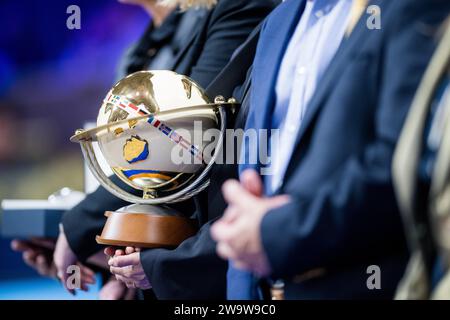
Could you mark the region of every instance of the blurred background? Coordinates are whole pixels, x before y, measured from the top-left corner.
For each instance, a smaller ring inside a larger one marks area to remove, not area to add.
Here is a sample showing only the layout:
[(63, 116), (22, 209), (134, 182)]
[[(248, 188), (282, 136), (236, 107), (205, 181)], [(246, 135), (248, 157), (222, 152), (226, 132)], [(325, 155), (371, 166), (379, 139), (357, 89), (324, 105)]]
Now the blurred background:
[[(63, 187), (83, 191), (83, 163), (79, 146), (69, 142), (69, 137), (87, 121), (95, 121), (102, 100), (116, 79), (116, 68), (125, 50), (137, 40), (147, 27), (150, 17), (139, 7), (122, 4), (114, 0), (51, 1), (47, 0), (0, 0), (0, 109), (0, 199), (46, 199), (50, 194)], [(0, 239), (0, 299), (70, 299), (56, 281), (41, 278), (23, 263), (20, 254), (14, 253), (9, 249), (9, 240)], [(66, 21), (70, 14), (66, 13), (67, 7), (74, 4), (81, 8), (81, 30), (69, 30), (66, 26)], [(94, 285), (90, 293), (76, 296), (85, 299), (94, 298), (97, 289)]]

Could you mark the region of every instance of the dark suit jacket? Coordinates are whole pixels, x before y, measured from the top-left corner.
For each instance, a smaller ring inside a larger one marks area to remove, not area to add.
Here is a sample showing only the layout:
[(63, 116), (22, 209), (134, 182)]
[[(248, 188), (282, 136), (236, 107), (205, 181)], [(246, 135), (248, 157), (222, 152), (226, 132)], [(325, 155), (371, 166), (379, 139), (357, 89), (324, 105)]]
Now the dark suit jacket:
[[(376, 0), (370, 2), (381, 7), (382, 30), (369, 30), (366, 25), (368, 15), (364, 14), (350, 37), (344, 42), (321, 81), (308, 108), (299, 133), (296, 146), (281, 188), (277, 193), (290, 195), (293, 199), (290, 204), (271, 211), (263, 218), (261, 229), (263, 245), (273, 269), (273, 277), (285, 279), (286, 298), (317, 299), (392, 297), (396, 286), (404, 270), (407, 254), (401, 221), (394, 195), (391, 178), (391, 163), (394, 149), (404, 120), (421, 78), (435, 47), (434, 32), (449, 12), (450, 2), (443, 0)], [(251, 106), (246, 128), (268, 128), (275, 99), (275, 83), (282, 57), (303, 9), (303, 1), (289, 0), (279, 6), (268, 18), (261, 35), (253, 67)], [(381, 269), (381, 290), (368, 290), (366, 283), (369, 276), (366, 272), (369, 265), (378, 265)]]
[[(198, 25), (190, 40), (180, 53), (174, 67), (177, 72), (189, 75), (195, 80), (205, 87), (217, 76), (208, 92), (210, 96), (221, 94), (225, 96), (231, 96), (233, 89), (244, 82), (247, 70), (252, 62), (256, 45), (257, 35), (251, 38), (223, 71), (235, 48), (241, 44), (258, 24), (273, 8), (277, 4), (277, 0), (237, 0), (229, 1), (221, 0), (218, 4)], [(197, 236), (186, 241), (175, 250), (156, 249), (143, 252), (141, 258), (143, 265), (158, 299), (218, 299), (225, 298), (225, 281), (226, 263), (215, 256), (215, 249), (207, 229), (202, 229)], [(128, 204), (108, 193), (104, 188), (100, 187), (75, 208), (65, 214), (63, 221), (64, 229), (71, 248), (82, 262), (103, 247), (95, 244), (95, 235), (100, 233), (105, 221), (103, 214), (105, 210), (115, 210)], [(213, 168), (214, 180), (208, 190), (192, 201), (177, 204), (174, 209), (188, 214), (195, 213), (200, 226), (222, 214), (225, 204), (220, 194), (220, 182), (237, 170), (229, 167)], [(128, 191), (133, 191), (117, 178), (112, 177), (115, 182)]]

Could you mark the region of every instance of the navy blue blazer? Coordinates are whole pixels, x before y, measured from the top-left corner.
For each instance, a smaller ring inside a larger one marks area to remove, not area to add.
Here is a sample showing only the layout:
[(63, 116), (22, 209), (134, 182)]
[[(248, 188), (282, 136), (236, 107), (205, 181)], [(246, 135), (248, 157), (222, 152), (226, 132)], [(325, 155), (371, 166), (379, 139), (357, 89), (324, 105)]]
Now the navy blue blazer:
[[(392, 297), (396, 286), (404, 271), (407, 253), (399, 212), (394, 195), (391, 178), (391, 163), (394, 149), (407, 112), (424, 71), (435, 48), (434, 34), (438, 26), (449, 13), (450, 2), (446, 0), (376, 0), (371, 3), (381, 7), (382, 30), (369, 30), (365, 24), (369, 15), (364, 14), (350, 37), (345, 40), (324, 76), (307, 110), (297, 139), (297, 143), (281, 188), (277, 193), (291, 195), (292, 203), (271, 211), (263, 219), (261, 229), (263, 245), (273, 270), (273, 277), (285, 279), (285, 298), (326, 299)], [(302, 13), (305, 1), (289, 0), (279, 6), (267, 19), (259, 41), (253, 68), (250, 110), (246, 128), (268, 128), (275, 101), (275, 83), (283, 54)], [(369, 276), (367, 269), (371, 264), (381, 267), (381, 290), (369, 290), (366, 283)]]

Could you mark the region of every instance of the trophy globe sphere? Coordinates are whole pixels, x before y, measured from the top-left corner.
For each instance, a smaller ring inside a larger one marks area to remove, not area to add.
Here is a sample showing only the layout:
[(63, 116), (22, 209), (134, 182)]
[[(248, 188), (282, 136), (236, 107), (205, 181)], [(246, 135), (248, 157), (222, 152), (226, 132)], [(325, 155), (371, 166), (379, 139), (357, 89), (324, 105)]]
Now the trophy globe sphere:
[(144, 195), (151, 198), (162, 197), (175, 193), (188, 184), (199, 175), (211, 159), (203, 152), (207, 144), (203, 142), (203, 133), (207, 130), (219, 128), (220, 120), (216, 110), (202, 88), (188, 77), (169, 71), (141, 71), (132, 74), (119, 81), (108, 93), (100, 109), (97, 120), (97, 141), (100, 149), (109, 166), (118, 177), (133, 188), (144, 191)]

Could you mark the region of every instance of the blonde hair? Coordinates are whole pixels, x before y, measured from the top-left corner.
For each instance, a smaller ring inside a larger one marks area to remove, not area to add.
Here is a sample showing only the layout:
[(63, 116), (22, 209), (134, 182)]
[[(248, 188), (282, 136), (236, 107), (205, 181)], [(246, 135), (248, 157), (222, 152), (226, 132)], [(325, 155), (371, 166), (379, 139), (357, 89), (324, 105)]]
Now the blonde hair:
[(193, 7), (197, 8), (201, 7), (210, 9), (214, 6), (216, 5), (218, 0), (159, 0), (159, 3), (162, 5), (174, 7), (179, 6), (181, 10), (186, 10)]

